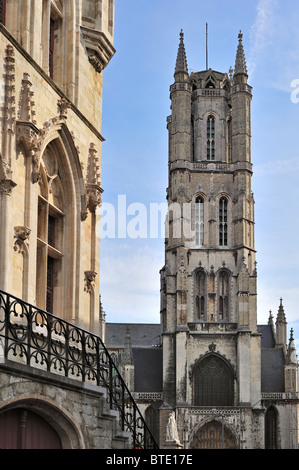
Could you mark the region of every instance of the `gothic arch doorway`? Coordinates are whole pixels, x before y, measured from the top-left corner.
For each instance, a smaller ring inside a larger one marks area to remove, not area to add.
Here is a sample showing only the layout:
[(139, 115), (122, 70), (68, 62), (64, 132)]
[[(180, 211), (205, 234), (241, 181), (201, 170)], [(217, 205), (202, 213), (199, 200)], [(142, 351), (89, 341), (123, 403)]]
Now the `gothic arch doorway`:
[(62, 449), (62, 444), (59, 435), (54, 429), (46, 420), (36, 413), (26, 408), (18, 408), (8, 410), (0, 414), (0, 449)]
[(237, 443), (236, 438), (231, 430), (224, 425), (220, 422), (216, 420), (212, 420), (201, 427), (200, 428), (195, 435), (191, 444), (191, 449), (237, 449)]

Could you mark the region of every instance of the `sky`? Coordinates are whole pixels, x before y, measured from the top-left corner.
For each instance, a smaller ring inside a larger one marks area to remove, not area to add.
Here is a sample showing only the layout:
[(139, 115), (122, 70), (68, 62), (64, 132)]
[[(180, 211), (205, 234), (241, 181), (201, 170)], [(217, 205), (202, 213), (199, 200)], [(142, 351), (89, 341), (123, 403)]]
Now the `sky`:
[[(288, 323), (288, 335), (291, 327), (299, 347), (299, 251), (298, 246), (299, 222), (299, 86), (299, 0), (211, 0), (204, 2), (197, 0), (115, 0), (115, 55), (103, 73), (103, 101), (102, 134), (105, 139), (102, 148), (103, 221), (115, 219), (115, 230), (111, 223), (102, 226), (100, 281), (101, 298), (108, 322), (125, 322), (158, 323), (160, 319), (160, 271), (164, 263), (164, 235), (162, 229), (151, 230), (156, 208), (165, 206), (168, 174), (168, 133), (165, 120), (171, 113), (168, 87), (172, 84), (181, 28), (183, 32), (189, 72), (206, 70), (206, 22), (208, 26), (208, 66), (217, 71), (226, 72), (234, 65), (239, 33), (241, 29), (249, 77), (248, 82), (253, 88), (252, 115), (252, 154), (253, 172), (252, 185), (255, 201), (255, 245), (257, 252), (258, 288), (258, 323), (267, 324), (270, 309), (276, 318), (281, 297)], [(149, 224), (136, 227), (136, 214), (144, 210)], [(128, 231), (123, 233), (118, 222), (119, 214), (126, 219)]]

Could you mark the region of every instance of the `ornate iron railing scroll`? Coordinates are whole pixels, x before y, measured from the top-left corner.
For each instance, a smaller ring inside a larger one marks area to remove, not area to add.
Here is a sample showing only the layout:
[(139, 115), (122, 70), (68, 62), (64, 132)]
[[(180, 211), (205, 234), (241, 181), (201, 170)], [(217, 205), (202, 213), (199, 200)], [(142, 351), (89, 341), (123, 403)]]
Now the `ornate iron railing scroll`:
[(158, 447), (118, 369), (100, 337), (93, 334), (0, 290), (0, 358), (18, 362), (39, 369), (83, 382), (87, 382), (104, 387), (107, 391), (107, 398), (110, 408), (119, 411), (121, 429), (132, 434), (132, 447), (142, 449), (157, 449)]

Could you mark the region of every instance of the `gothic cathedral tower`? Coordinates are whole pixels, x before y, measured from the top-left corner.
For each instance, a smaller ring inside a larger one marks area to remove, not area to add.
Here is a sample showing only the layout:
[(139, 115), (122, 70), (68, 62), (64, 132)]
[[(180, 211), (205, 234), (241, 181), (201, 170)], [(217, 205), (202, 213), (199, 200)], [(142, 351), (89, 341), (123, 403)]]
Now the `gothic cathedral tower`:
[[(260, 335), (257, 330), (257, 278), (254, 236), (254, 202), (251, 186), (252, 169), (251, 156), (251, 109), (252, 89), (249, 85), (241, 31), (234, 70), (230, 69), (229, 74), (217, 72), (211, 69), (196, 73), (188, 73), (183, 33), (181, 33), (173, 84), (170, 88), (171, 114), (168, 118), (169, 144), (169, 181), (167, 196), (169, 208), (165, 249), (165, 265), (161, 272), (161, 315), (163, 335), (163, 381), (164, 407), (175, 411), (180, 440), (188, 448), (207, 447), (212, 434), (213, 446), (244, 447), (243, 443), (252, 448), (262, 445), (263, 437), (261, 419), (261, 356)], [(252, 437), (252, 428), (261, 430)]]

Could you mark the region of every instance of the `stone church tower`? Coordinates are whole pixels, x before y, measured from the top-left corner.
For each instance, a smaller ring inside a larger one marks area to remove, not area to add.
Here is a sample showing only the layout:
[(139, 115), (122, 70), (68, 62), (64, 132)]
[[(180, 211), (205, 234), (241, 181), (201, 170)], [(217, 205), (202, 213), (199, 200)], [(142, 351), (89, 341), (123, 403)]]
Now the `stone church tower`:
[(161, 324), (146, 324), (106, 323), (106, 344), (120, 366), (124, 377), (161, 449), (233, 448), (238, 449), (298, 449), (298, 412), (299, 404), (298, 381), (298, 364), (292, 329), (288, 341), (286, 316), (281, 298), (276, 319), (270, 314), (267, 324), (257, 324), (257, 277), (254, 235), (254, 202), (251, 186), (252, 171), (251, 154), (251, 110), (252, 89), (249, 84), (241, 31), (239, 37), (234, 69), (230, 69), (228, 74), (209, 69), (196, 73), (188, 73), (183, 33), (181, 32), (173, 83), (170, 88), (171, 114), (168, 118), (169, 148), (168, 216), (166, 221), (165, 264), (161, 271)]
[[(171, 114), (168, 118), (169, 144), (169, 182), (167, 194), (169, 208), (167, 225), (168, 235), (166, 239), (165, 266), (161, 272), (162, 307), (161, 316), (163, 340), (163, 386), (164, 404), (175, 410), (179, 436), (189, 448), (208, 446), (212, 435), (215, 447), (224, 439), (226, 447), (242, 447), (242, 440), (246, 439), (248, 447), (255, 448), (262, 440), (263, 426), (260, 421), (261, 415), (261, 336), (257, 329), (257, 277), (254, 238), (254, 200), (251, 188), (252, 169), (251, 156), (251, 109), (252, 89), (249, 85), (241, 31), (236, 55), (235, 68), (227, 74), (210, 69), (189, 75), (182, 31), (181, 33), (173, 84), (170, 88)], [(224, 427), (214, 417), (221, 415)], [(261, 431), (253, 434), (252, 429)]]

